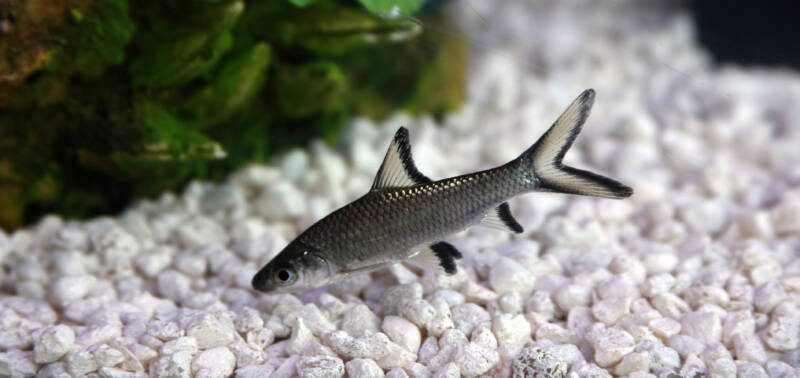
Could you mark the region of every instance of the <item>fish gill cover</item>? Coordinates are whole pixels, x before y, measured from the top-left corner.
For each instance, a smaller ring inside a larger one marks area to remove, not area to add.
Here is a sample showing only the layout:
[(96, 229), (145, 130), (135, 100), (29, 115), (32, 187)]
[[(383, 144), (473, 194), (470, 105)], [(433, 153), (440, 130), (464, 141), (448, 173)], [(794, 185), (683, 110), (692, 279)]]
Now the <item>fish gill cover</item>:
[(241, 0), (172, 0), (133, 5), (129, 0), (62, 0), (58, 1), (0, 2), (0, 228), (15, 228), (51, 211), (68, 217), (85, 216), (117, 210), (135, 198), (178, 189), (191, 178), (219, 179), (246, 162), (262, 162), (280, 151), (319, 136), (333, 142), (350, 115), (361, 114), (378, 120), (401, 108), (413, 113), (441, 114), (458, 107), (462, 99), (466, 60), (466, 42), (422, 29), (422, 24), (446, 25), (449, 21), (443, 7), (415, 14), (424, 5), (421, 0), (362, 0), (355, 2), (328, 0), (249, 1)]

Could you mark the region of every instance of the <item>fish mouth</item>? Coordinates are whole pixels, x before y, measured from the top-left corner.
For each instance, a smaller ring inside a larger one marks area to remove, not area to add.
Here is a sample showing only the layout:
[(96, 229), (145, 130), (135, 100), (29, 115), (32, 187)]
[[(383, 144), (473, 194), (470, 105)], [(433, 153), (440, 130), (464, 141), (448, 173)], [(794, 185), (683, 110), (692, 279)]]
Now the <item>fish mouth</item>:
[(257, 273), (253, 278), (251, 282), (253, 288), (258, 291), (265, 292), (271, 292), (275, 290), (275, 287), (269, 283), (269, 280), (265, 271), (267, 269), (263, 269)]

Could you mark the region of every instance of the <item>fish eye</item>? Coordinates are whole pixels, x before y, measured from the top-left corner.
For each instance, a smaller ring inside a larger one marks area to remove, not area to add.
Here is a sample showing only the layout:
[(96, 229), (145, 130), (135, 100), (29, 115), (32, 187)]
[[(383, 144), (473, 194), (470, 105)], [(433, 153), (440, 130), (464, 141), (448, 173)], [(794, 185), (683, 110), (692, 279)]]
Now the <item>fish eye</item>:
[(289, 285), (295, 282), (297, 278), (296, 274), (293, 269), (287, 267), (276, 270), (274, 276), (274, 280), (277, 284), (282, 285)]

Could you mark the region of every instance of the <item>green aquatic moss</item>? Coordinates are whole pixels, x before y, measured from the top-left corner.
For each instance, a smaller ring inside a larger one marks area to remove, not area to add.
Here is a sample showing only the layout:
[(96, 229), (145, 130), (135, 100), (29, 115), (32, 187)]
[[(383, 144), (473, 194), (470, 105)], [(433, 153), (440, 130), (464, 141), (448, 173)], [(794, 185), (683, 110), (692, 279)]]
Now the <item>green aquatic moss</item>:
[(67, 0), (38, 7), (10, 7), (19, 27), (40, 32), (40, 39), (0, 39), (0, 227), (14, 228), (52, 211), (73, 218), (118, 211), (133, 199), (179, 189), (193, 178), (220, 179), (247, 162), (264, 162), (281, 151), (318, 137), (334, 142), (348, 119), (357, 114), (379, 119), (399, 110), (439, 114), (455, 108), (461, 102), (465, 57), (463, 41), (425, 30), (425, 23), (446, 23), (443, 9), (418, 16), (421, 21), (385, 16), (412, 13), (421, 2), (406, 0), (361, 1), (329, 0), (171, 0), (137, 3), (126, 0)]

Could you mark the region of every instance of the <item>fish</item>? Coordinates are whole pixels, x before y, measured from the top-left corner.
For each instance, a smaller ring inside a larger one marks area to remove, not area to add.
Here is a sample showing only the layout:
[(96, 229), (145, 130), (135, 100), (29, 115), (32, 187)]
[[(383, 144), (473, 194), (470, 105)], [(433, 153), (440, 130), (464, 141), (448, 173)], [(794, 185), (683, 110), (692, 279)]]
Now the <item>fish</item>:
[(580, 94), (537, 141), (514, 160), (498, 167), (436, 181), (432, 180), (418, 170), (412, 157), (408, 131), (403, 126), (396, 132), (369, 191), (358, 199), (336, 210), (307, 228), (253, 276), (252, 285), (255, 290), (272, 294), (297, 292), (322, 287), (353, 275), (371, 272), (405, 261), (450, 274), (457, 273), (457, 260), (464, 256), (456, 247), (446, 241), (446, 237), (475, 225), (492, 227), (518, 234), (524, 230), (513, 216), (507, 201), (515, 196), (532, 192), (551, 192), (619, 199), (632, 196), (633, 189), (613, 179), (591, 172), (563, 165), (562, 160), (581, 130), (590, 113), (595, 97), (595, 90), (587, 89)]

